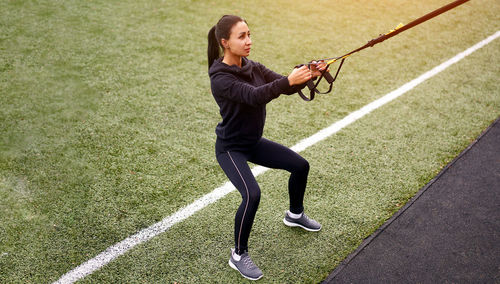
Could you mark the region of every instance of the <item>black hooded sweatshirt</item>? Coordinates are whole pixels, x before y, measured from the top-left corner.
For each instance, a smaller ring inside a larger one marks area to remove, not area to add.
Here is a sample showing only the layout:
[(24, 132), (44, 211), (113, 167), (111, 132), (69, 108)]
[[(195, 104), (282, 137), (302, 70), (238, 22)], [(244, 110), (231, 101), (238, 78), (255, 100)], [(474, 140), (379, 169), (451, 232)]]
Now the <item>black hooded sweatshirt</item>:
[(241, 68), (235, 65), (230, 66), (222, 62), (222, 57), (214, 61), (209, 70), (209, 74), (211, 83), (211, 90), (216, 102), (219, 106), (222, 120), (217, 126), (215, 131), (217, 136), (216, 147), (216, 152), (224, 152), (232, 150), (241, 151), (249, 150), (262, 138), (266, 115), (266, 104), (282, 94), (292, 94), (298, 91), (302, 86), (290, 86), (287, 78), (268, 69), (260, 63), (252, 61), (243, 57)]

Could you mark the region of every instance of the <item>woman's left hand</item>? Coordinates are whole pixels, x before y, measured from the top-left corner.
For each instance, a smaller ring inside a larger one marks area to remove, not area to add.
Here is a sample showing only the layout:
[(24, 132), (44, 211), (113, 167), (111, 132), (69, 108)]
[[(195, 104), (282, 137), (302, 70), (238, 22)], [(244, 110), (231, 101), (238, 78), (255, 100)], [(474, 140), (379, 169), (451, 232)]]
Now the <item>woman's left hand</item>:
[[(317, 61), (313, 61), (310, 63), (310, 67), (311, 75), (313, 78), (316, 77), (321, 76), (322, 73), (327, 67), (326, 63), (324, 61), (320, 61), (316, 62)], [(329, 70), (326, 70), (326, 72), (329, 72)]]

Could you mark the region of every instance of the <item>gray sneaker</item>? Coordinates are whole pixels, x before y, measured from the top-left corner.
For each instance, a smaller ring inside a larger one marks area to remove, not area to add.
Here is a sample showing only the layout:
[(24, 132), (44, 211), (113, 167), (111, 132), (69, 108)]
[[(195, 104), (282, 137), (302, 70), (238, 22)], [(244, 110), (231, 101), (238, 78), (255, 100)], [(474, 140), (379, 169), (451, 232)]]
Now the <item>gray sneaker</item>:
[(314, 220), (309, 218), (304, 212), (301, 217), (296, 219), (289, 216), (287, 211), (283, 220), (283, 221), (287, 226), (294, 227), (300, 227), (308, 231), (319, 231), (321, 228), (321, 224)]
[(233, 257), (234, 251), (234, 249), (231, 249), (231, 256), (229, 260), (229, 265), (234, 269), (240, 272), (241, 275), (246, 278), (250, 280), (257, 280), (263, 277), (263, 273), (262, 272), (253, 262), (248, 254), (248, 252), (242, 253), (240, 261), (236, 261)]

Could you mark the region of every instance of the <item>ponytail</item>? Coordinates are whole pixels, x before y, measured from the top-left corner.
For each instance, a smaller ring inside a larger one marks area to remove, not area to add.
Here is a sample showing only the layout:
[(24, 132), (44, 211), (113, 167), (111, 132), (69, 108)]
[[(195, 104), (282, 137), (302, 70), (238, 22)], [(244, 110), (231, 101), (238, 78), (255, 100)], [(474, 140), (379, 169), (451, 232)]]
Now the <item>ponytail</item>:
[(246, 22), (243, 18), (233, 15), (223, 15), (216, 25), (211, 28), (208, 34), (208, 46), (207, 50), (208, 58), (208, 66), (209, 70), (215, 60), (221, 57), (221, 49), (223, 48), (221, 42), (222, 39), (229, 39), (232, 27), (239, 22)]
[(214, 61), (220, 57), (220, 49), (218, 41), (216, 37), (216, 26), (214, 25), (210, 30), (208, 34), (208, 47), (207, 51), (208, 57), (208, 69), (212, 65)]

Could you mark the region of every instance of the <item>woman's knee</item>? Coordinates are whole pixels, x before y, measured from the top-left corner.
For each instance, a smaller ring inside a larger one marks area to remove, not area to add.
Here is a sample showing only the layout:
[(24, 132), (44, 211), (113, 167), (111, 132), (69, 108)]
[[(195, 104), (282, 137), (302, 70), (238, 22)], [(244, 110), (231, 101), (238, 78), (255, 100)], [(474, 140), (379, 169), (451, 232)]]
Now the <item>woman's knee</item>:
[(254, 204), (252, 205), (257, 206), (259, 204), (261, 195), (260, 189), (254, 189), (249, 192), (248, 199), (249, 203)]
[(259, 205), (261, 195), (260, 190), (260, 188), (248, 188), (248, 191), (243, 194), (242, 195), (242, 199), (243, 197), (242, 203), (252, 205), (250, 206), (255, 206), (255, 207)]
[(306, 160), (302, 158), (296, 163), (295, 167), (294, 172), (298, 173), (305, 174), (307, 175), (309, 171), (310, 167), (309, 162)]

